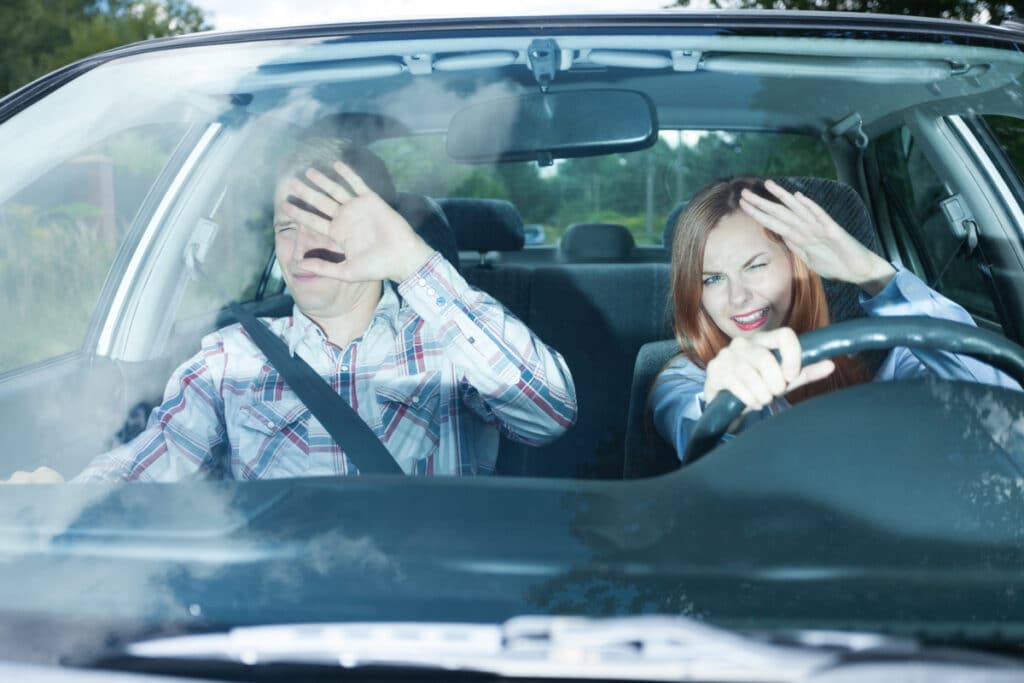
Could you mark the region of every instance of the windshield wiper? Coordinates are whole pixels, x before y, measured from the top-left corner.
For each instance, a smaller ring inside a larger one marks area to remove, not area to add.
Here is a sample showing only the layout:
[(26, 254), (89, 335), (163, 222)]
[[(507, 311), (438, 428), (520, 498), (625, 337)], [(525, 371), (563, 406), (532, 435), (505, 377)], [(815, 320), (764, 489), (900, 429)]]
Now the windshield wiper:
[(801, 679), (836, 662), (837, 651), (768, 643), (680, 617), (644, 616), (609, 619), (546, 617), (519, 617), (498, 625), (392, 623), (306, 624), (236, 628), (224, 633), (181, 636), (129, 644), (126, 654), (133, 657), (169, 660), (229, 661), (247, 665), (292, 664), (326, 665), (353, 668), (386, 666), (391, 667), (468, 671), (518, 678), (522, 677), (661, 680), (786, 681)]
[(606, 619), (563, 617), (518, 617), (499, 625), (435, 623), (342, 623), (280, 625), (236, 628), (224, 633), (170, 637), (133, 643), (126, 648), (127, 656), (144, 660), (226, 662), (246, 666), (291, 665), (341, 667), (355, 670), (380, 667), (446, 672), (467, 672), (511, 678), (583, 679), (675, 681), (697, 680), (730, 681), (809, 681), (839, 669), (870, 664), (880, 680), (902, 680), (908, 665), (938, 681), (966, 668), (974, 673), (1020, 676), (1022, 670), (1016, 660), (957, 649), (932, 650), (912, 640), (871, 634), (830, 631), (801, 631), (761, 636), (739, 634), (684, 617), (641, 616)]

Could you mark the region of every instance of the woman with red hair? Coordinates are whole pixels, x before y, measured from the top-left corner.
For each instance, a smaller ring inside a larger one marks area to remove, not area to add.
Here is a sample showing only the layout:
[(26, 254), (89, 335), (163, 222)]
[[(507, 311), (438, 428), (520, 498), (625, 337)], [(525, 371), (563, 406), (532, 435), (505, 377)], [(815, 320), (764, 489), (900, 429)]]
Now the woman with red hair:
[(851, 236), (816, 203), (799, 192), (792, 194), (773, 181), (749, 177), (739, 177), (716, 182), (700, 191), (687, 206), (677, 224), (672, 249), (672, 288), (675, 335), (683, 351), (662, 370), (652, 390), (652, 410), (657, 431), (683, 457), (689, 436), (706, 403), (722, 390), (729, 390), (747, 406), (745, 414), (730, 429), (731, 433), (812, 396), (861, 382), (928, 375), (1019, 388), (1010, 378), (980, 361), (946, 352), (897, 348), (890, 352), (874, 375), (858, 359), (844, 356), (800, 368), (799, 335), (830, 323), (822, 278), (853, 284), (861, 290), (860, 303), (868, 316), (923, 315), (974, 324), (967, 311), (928, 287), (912, 273), (887, 262)]

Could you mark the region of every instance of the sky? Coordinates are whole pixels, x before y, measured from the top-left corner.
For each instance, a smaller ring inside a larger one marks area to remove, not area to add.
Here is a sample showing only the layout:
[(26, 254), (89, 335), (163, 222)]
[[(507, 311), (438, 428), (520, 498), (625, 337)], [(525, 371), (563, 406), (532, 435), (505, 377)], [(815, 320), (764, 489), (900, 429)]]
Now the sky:
[(662, 8), (673, 0), (435, 0), (428, 2), (421, 0), (192, 0), (205, 11), (209, 22), (218, 30), (229, 30), (395, 18), (479, 16), (515, 14), (545, 14), (614, 11), (624, 10), (632, 12)]

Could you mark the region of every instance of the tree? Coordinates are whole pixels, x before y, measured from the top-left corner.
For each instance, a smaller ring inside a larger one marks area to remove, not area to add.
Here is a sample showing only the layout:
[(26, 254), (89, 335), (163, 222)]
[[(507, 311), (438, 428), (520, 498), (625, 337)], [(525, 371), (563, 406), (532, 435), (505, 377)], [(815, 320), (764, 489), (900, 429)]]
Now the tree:
[[(755, 9), (786, 9), (880, 13), (954, 19), (997, 24), (1008, 18), (1020, 15), (1024, 5), (1020, 2), (1007, 3), (990, 0), (710, 0), (713, 8)], [(675, 6), (690, 6), (690, 0), (676, 0)]]
[(43, 3), (32, 0), (3, 0), (0, 4), (0, 97), (48, 72), (89, 55), (132, 42), (208, 29), (202, 10), (187, 0), (53, 0)]

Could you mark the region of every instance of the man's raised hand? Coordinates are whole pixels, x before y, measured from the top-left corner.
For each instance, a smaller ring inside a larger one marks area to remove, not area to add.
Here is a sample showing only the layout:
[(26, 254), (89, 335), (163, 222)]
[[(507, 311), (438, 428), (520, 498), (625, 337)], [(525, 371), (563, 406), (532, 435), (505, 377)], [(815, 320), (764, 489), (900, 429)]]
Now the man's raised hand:
[(334, 169), (348, 186), (338, 183), (315, 169), (308, 169), (304, 175), (315, 187), (310, 187), (296, 178), (289, 186), (289, 192), (316, 211), (311, 211), (286, 200), (280, 210), (297, 223), (324, 235), (336, 245), (344, 260), (335, 263), (321, 258), (305, 258), (301, 264), (303, 270), (318, 275), (348, 282), (356, 282), (388, 279), (399, 282), (409, 278), (434, 252), (413, 230), (407, 221), (371, 190), (355, 172), (342, 162), (335, 162)]

